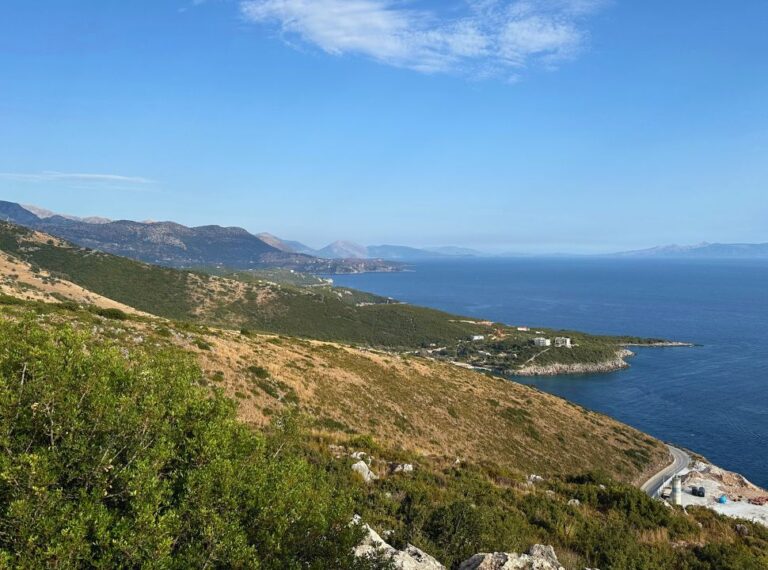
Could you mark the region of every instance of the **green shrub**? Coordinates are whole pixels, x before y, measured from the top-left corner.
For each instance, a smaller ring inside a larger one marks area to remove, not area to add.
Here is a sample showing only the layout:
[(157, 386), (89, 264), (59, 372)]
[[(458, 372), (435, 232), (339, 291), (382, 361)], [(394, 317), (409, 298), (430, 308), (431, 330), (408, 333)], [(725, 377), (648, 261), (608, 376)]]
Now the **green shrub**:
[(531, 414), (523, 408), (513, 407), (507, 407), (499, 414), (507, 421), (514, 425), (519, 425), (527, 423), (531, 423)]
[(266, 379), (270, 377), (269, 371), (265, 368), (261, 366), (256, 365), (252, 365), (248, 367), (248, 371), (253, 375), (261, 379)]
[(94, 308), (93, 311), (96, 314), (105, 318), (113, 320), (118, 320), (123, 321), (129, 318), (127, 314), (123, 311), (119, 309), (115, 308)]
[(276, 386), (268, 380), (257, 378), (256, 385), (264, 392), (273, 398), (279, 399), (280, 394)]
[(0, 565), (24, 568), (64, 567), (243, 568), (350, 568), (362, 566), (350, 553), (359, 538), (359, 529), (350, 527), (351, 503), (324, 474), (289, 447), (279, 448), (235, 420), (233, 403), (197, 385), (202, 373), (187, 357), (176, 352), (132, 353), (128, 359), (119, 349), (68, 328), (48, 332), (30, 320), (17, 324), (0, 322)]

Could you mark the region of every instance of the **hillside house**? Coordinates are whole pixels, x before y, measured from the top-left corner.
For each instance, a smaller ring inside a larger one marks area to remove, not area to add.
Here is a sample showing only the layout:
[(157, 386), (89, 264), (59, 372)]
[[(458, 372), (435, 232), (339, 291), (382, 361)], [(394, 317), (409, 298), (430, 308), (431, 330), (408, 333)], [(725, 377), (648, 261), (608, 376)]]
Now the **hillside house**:
[(483, 341), (485, 340), (485, 336), (483, 335), (473, 335), (472, 337), (472, 341)]
[(533, 340), (535, 346), (540, 347), (549, 347), (553, 344), (552, 343), (551, 339), (542, 337), (538, 337)]
[(556, 337), (554, 343), (555, 347), (560, 348), (568, 348), (568, 349), (572, 348), (572, 339), (568, 337)]

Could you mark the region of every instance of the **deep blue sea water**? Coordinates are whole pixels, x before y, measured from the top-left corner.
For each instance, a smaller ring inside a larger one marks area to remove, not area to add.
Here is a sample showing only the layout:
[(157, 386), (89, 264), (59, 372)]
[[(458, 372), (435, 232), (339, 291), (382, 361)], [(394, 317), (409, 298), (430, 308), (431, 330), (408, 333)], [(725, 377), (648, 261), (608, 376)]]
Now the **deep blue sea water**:
[(504, 323), (580, 330), (595, 333), (636, 335), (686, 341), (702, 345), (695, 348), (639, 349), (628, 370), (602, 375), (519, 380), (594, 410), (603, 412), (661, 439), (692, 449), (725, 468), (740, 472), (759, 485), (768, 487), (768, 261), (712, 261), (567, 259), (431, 261), (414, 265), (414, 272), (336, 276), (335, 283), (457, 313), (496, 320)]

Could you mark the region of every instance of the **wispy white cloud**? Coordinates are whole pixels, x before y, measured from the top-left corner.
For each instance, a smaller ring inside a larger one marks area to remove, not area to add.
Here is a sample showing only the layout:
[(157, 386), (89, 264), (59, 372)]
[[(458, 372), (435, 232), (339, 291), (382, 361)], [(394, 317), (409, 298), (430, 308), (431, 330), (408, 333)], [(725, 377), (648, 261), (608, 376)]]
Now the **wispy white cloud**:
[(22, 173), (0, 172), (0, 179), (34, 183), (53, 182), (100, 184), (109, 184), (144, 185), (154, 184), (156, 182), (147, 178), (112, 174), (86, 173), (67, 173), (52, 171), (46, 171), (39, 173)]
[(247, 21), (276, 28), (287, 42), (298, 40), (334, 55), (360, 55), (386, 64), (429, 73), (453, 72), (479, 76), (506, 75), (510, 78), (518, 78), (520, 69), (538, 64), (551, 66), (574, 57), (582, 50), (587, 39), (586, 18), (602, 7), (608, 0), (465, 0), (458, 13), (416, 8), (415, 3), (399, 0), (240, 0), (240, 10)]

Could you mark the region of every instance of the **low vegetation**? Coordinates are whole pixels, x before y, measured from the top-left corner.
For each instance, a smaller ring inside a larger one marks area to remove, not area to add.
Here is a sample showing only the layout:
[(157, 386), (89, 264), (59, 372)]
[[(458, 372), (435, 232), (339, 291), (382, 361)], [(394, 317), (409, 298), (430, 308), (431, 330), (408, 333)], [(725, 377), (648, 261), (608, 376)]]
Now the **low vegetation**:
[[(85, 325), (87, 318), (122, 328), (135, 321), (112, 321), (91, 313), (66, 321), (67, 309), (37, 307), (30, 303), (5, 307), (9, 310), (27, 308), (26, 313), (5, 313), (0, 329), (0, 568), (150, 567), (169, 568), (384, 568), (384, 561), (354, 559), (352, 551), (362, 532), (349, 522), (355, 512), (376, 529), (392, 531), (388, 539), (398, 547), (412, 542), (452, 568), (477, 551), (522, 551), (534, 543), (553, 544), (566, 568), (596, 567), (618, 569), (759, 569), (768, 565), (768, 529), (745, 522), (737, 523), (704, 509), (672, 510), (600, 472), (549, 474), (529, 484), (519, 470), (491, 461), (460, 460), (425, 455), (366, 435), (304, 431), (297, 407), (257, 431), (236, 420), (235, 407), (187, 352), (155, 342), (128, 343), (130, 336), (116, 335), (109, 341)], [(350, 451), (367, 451), (380, 480), (367, 485), (350, 470)], [(248, 380), (274, 380), (272, 362), (262, 353), (263, 364), (252, 364), (242, 373)], [(504, 419), (514, 425), (528, 420), (527, 415), (501, 406)], [(407, 462), (415, 466), (414, 471), (392, 474), (391, 464)]]
[(451, 569), (476, 552), (522, 552), (537, 543), (553, 545), (561, 562), (568, 568), (609, 568), (613, 570), (645, 569), (736, 570), (765, 568), (768, 563), (768, 529), (759, 525), (727, 519), (703, 508), (690, 508), (688, 514), (651, 499), (637, 489), (618, 482), (599, 472), (551, 477), (535, 483), (522, 482), (515, 473), (491, 463), (435, 462), (407, 453), (388, 451), (369, 441), (358, 439), (351, 442), (355, 449), (364, 449), (374, 456), (416, 463), (414, 473), (385, 475), (373, 485), (358, 488), (358, 510), (374, 527), (391, 529), (390, 541), (400, 548), (409, 542), (433, 555)]
[(635, 483), (666, 460), (667, 450), (660, 442), (611, 419), (523, 385), (421, 357), (361, 349), (333, 343), (223, 330), (181, 322), (160, 321), (146, 316), (131, 316), (126, 320), (107, 319), (85, 305), (24, 302), (0, 306), (0, 318), (17, 320), (34, 313), (39, 324), (52, 328), (67, 325), (91, 331), (99, 342), (113, 342), (125, 347), (176, 349), (192, 354), (203, 371), (202, 381), (223, 391), (237, 403), (238, 418), (261, 429), (285, 411), (298, 410), (310, 418), (310, 424), (320, 433), (370, 435), (428, 456), (492, 461), (523, 476), (531, 472), (574, 473), (602, 466), (613, 478)]

